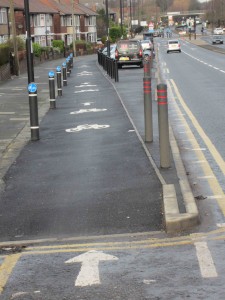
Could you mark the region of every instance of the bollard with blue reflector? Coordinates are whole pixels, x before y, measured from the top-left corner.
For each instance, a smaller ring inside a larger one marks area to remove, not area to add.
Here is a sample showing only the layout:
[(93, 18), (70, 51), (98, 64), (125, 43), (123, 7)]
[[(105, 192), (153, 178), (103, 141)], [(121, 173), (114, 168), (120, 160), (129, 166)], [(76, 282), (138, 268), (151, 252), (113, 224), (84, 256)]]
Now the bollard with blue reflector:
[(62, 65), (63, 77), (63, 86), (67, 86), (67, 78), (66, 69), (66, 65), (65, 61)]
[(61, 71), (61, 67), (59, 66), (56, 67), (57, 79), (57, 84), (58, 96), (62, 96), (62, 86)]
[(73, 68), (73, 53), (70, 53), (70, 58), (71, 68)]
[(55, 92), (55, 75), (54, 71), (49, 71), (49, 87), (50, 103), (50, 108), (52, 109), (56, 108)]
[(70, 60), (68, 57), (66, 60), (66, 69), (67, 77), (70, 77)]
[(37, 86), (35, 83), (31, 83), (28, 85), (29, 99), (30, 118), (31, 140), (34, 141), (39, 140), (39, 127), (38, 110), (37, 91)]

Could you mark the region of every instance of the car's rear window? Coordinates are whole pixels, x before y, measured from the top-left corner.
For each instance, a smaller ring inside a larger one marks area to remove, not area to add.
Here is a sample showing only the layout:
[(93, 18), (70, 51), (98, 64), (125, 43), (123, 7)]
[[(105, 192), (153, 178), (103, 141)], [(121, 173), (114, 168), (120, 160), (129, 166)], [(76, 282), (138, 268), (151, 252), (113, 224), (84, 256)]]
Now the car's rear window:
[(170, 41), (167, 43), (172, 44), (178, 44), (180, 42), (176, 41)]
[(131, 42), (119, 42), (118, 45), (118, 49), (122, 51), (125, 50), (132, 50), (130, 51), (134, 50), (137, 50), (139, 45), (137, 44), (139, 43)]

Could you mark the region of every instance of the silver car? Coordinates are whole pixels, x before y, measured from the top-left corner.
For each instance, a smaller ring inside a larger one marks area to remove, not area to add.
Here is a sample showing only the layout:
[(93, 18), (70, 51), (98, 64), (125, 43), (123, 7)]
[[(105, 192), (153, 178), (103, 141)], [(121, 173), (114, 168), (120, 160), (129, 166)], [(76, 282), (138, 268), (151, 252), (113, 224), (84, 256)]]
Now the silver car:
[(212, 40), (212, 44), (223, 44), (224, 40), (223, 41), (223, 36), (221, 35), (213, 35)]
[(167, 53), (172, 52), (181, 52), (181, 46), (179, 40), (172, 39), (174, 40), (168, 40), (167, 45)]

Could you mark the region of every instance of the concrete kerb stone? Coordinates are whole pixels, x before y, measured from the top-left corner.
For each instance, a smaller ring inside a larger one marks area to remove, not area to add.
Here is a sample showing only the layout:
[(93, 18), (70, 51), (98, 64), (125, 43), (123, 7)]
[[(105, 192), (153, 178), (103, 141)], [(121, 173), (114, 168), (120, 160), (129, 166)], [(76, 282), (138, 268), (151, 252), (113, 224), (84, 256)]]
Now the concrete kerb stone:
[(183, 231), (199, 224), (199, 213), (186, 173), (180, 154), (180, 152), (176, 141), (171, 126), (170, 128), (170, 141), (171, 149), (176, 169), (180, 187), (186, 209), (186, 213), (180, 213), (177, 200), (175, 188), (173, 184), (169, 184), (163, 185), (163, 201), (164, 221), (167, 233), (174, 233), (179, 231)]

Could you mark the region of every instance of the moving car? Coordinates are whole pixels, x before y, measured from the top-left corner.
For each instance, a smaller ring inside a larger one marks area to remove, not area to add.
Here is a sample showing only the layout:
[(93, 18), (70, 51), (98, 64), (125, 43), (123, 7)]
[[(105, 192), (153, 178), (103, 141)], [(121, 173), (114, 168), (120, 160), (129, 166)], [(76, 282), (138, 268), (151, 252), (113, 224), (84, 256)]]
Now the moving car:
[(134, 40), (122, 40), (118, 41), (117, 46), (115, 52), (115, 58), (117, 61), (118, 68), (122, 68), (123, 65), (137, 65), (143, 68), (143, 50), (140, 41)]
[(212, 40), (212, 44), (223, 44), (224, 43), (223, 36), (221, 35), (213, 35)]
[(223, 34), (223, 29), (221, 28), (215, 28), (213, 32), (215, 34)]
[(172, 39), (174, 40), (168, 40), (167, 45), (167, 53), (172, 52), (181, 52), (181, 48), (179, 40)]

